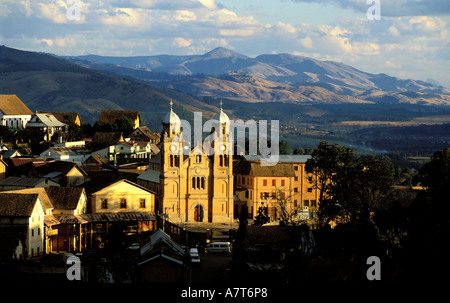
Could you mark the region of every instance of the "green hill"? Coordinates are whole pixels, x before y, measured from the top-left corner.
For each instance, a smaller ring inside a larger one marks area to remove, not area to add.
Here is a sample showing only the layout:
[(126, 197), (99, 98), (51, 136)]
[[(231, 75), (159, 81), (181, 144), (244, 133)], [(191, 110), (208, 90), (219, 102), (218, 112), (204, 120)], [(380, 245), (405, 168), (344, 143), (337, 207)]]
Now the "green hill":
[(189, 119), (194, 111), (203, 111), (205, 116), (211, 116), (218, 111), (217, 106), (208, 105), (189, 95), (178, 91), (147, 84), (138, 80), (108, 72), (85, 68), (49, 54), (30, 52), (0, 46), (0, 94), (15, 94), (33, 111), (75, 111), (80, 113), (83, 121), (94, 123), (98, 118), (100, 111), (104, 109), (140, 110), (144, 124), (156, 130), (161, 127), (161, 121), (168, 110), (170, 98), (174, 100), (174, 108), (181, 118)]

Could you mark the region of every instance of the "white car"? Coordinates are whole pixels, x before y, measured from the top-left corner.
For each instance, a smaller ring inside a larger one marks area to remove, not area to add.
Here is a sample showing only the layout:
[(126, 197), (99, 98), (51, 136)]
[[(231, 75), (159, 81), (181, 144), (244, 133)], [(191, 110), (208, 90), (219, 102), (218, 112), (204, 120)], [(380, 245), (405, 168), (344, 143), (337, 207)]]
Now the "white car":
[(205, 252), (210, 253), (231, 253), (231, 243), (229, 242), (212, 242), (208, 244), (205, 249)]

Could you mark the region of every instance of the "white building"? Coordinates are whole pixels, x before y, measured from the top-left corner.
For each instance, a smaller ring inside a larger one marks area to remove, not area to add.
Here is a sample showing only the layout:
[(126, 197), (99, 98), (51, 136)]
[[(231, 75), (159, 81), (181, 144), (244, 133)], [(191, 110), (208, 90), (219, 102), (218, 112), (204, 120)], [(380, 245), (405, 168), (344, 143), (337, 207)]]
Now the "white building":
[(91, 152), (82, 146), (70, 146), (68, 147), (52, 147), (44, 151), (40, 154), (40, 158), (47, 160), (57, 160), (76, 163), (81, 166), (84, 161), (90, 156)]
[(26, 124), (31, 120), (33, 113), (16, 95), (0, 95), (0, 125), (5, 126), (12, 128), (17, 128), (21, 129), (25, 128)]
[(22, 249), (24, 254), (19, 257), (15, 252), (16, 258), (25, 257), (32, 257), (41, 256), (44, 252), (44, 221), (45, 211), (41, 200), (38, 194), (24, 194), (2, 193), (0, 195), (0, 228), (4, 229), (6, 228), (12, 231), (16, 229), (25, 230), (26, 236), (22, 239), (24, 242), (22, 246), (21, 243), (16, 243), (23, 248)]

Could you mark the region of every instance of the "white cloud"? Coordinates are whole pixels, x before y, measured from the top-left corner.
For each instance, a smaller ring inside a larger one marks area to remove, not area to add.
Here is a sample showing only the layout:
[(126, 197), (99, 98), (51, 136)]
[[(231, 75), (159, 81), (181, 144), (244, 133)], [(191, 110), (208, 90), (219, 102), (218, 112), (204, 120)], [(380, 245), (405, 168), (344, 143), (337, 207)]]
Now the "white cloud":
[(192, 40), (187, 40), (181, 37), (178, 37), (173, 39), (173, 43), (172, 45), (176, 47), (187, 47), (191, 45), (192, 44)]

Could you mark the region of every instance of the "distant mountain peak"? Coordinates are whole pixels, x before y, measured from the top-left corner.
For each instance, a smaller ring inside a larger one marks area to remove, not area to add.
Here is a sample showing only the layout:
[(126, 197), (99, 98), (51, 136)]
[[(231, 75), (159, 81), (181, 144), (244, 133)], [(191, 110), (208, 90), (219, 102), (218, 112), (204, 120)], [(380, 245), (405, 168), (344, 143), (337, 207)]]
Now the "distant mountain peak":
[(218, 47), (204, 54), (203, 57), (210, 58), (224, 58), (233, 57), (245, 59), (248, 58), (248, 57), (242, 54), (236, 52), (232, 50), (222, 47)]

